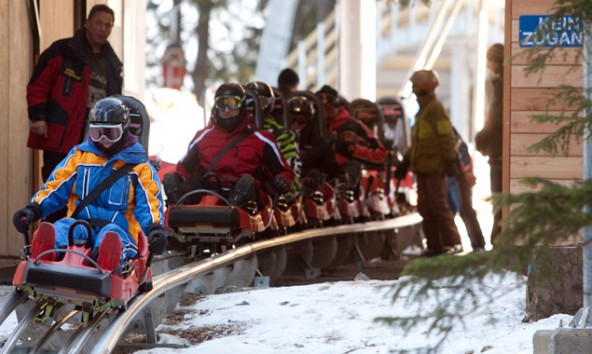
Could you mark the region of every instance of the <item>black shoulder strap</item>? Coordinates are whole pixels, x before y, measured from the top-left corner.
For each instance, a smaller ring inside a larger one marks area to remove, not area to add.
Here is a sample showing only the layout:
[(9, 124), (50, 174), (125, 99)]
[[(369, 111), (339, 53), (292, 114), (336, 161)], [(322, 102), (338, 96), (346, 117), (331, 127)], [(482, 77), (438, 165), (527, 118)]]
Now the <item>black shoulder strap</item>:
[(254, 131), (250, 129), (248, 129), (240, 134), (220, 151), (215, 157), (211, 163), (208, 167), (204, 175), (207, 175), (212, 172), (213, 169), (226, 153), (240, 142), (250, 135)]
[(72, 215), (73, 219), (77, 216), (79, 212), (87, 206), (103, 192), (107, 187), (111, 185), (138, 164), (134, 163), (127, 163), (119, 169), (113, 172), (96, 187), (94, 188), (92, 192), (85, 197), (78, 205), (74, 211)]

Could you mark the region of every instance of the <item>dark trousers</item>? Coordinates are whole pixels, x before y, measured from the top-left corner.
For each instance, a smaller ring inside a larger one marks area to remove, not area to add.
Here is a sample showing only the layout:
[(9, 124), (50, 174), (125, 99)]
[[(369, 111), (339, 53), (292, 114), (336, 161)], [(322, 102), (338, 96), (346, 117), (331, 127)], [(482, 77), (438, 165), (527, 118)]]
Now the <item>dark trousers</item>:
[[(43, 182), (46, 182), (56, 166), (67, 156), (67, 154), (58, 152), (43, 150), (43, 166), (41, 171)], [(66, 216), (67, 212), (67, 206), (61, 209), (46, 217), (44, 221), (50, 222), (52, 223)]]
[[(490, 174), (491, 194), (497, 194), (502, 192), (502, 167), (501, 160), (497, 159), (492, 159), (490, 156), (489, 160), (490, 170)], [(501, 223), (502, 215), (501, 210), (494, 212), (494, 217), (492, 229), (491, 234), (491, 242), (493, 246), (494, 240), (501, 232)]]
[(447, 189), (446, 176), (443, 174), (426, 174), (416, 173), (418, 200), (417, 209), (423, 219), (422, 226), (427, 242), (428, 249), (440, 251), (446, 246), (453, 246), (461, 243), (460, 235), (449, 207), (447, 197)]
[(67, 155), (66, 153), (57, 152), (45, 150), (43, 152), (43, 166), (41, 171), (43, 182), (46, 182), (49, 177), (51, 173), (54, 169)]
[(478, 248), (483, 248), (485, 245), (483, 234), (478, 221), (477, 216), (472, 204), (472, 188), (467, 181), (463, 173), (456, 177), (460, 197), (461, 201), (460, 210), (460, 215), (467, 230), (468, 235), (471, 241), (471, 245), (473, 249)]

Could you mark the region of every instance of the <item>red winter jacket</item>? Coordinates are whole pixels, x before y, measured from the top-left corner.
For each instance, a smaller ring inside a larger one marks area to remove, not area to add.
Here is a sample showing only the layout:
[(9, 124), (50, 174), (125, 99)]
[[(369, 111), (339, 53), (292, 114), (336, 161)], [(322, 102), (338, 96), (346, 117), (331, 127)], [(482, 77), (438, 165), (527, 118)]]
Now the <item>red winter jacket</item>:
[[(88, 94), (90, 71), (85, 59), (86, 53), (90, 53), (91, 49), (88, 43), (83, 28), (76, 33), (74, 37), (58, 40), (42, 53), (32, 75), (27, 87), (28, 118), (33, 122), (45, 119), (48, 129), (47, 138), (30, 132), (27, 146), (31, 148), (67, 153), (76, 145), (81, 142), (82, 135), (85, 128), (85, 116)], [(122, 64), (110, 44), (106, 43), (102, 48), (107, 61), (107, 95), (121, 94), (122, 86)]]
[(232, 188), (238, 179), (244, 174), (253, 175), (259, 188), (262, 182), (271, 182), (274, 176), (283, 175), (292, 184), (294, 177), (294, 173), (282, 155), (272, 134), (264, 130), (258, 130), (252, 123), (252, 115), (247, 112), (247, 117), (234, 131), (230, 133), (215, 124), (211, 124), (198, 132), (190, 144), (189, 150), (177, 165), (177, 172), (185, 178), (195, 172), (207, 170), (213, 160), (222, 149), (246, 130), (254, 131), (224, 154), (211, 171), (219, 177), (223, 188), (228, 189)]
[(367, 168), (380, 169), (385, 161), (388, 153), (374, 133), (363, 124), (351, 117), (346, 109), (341, 107), (337, 116), (330, 123), (328, 127), (328, 134), (334, 134), (337, 140), (345, 141), (351, 143), (350, 158), (338, 152), (335, 153), (336, 161), (340, 166), (352, 158), (357, 160), (364, 164)]

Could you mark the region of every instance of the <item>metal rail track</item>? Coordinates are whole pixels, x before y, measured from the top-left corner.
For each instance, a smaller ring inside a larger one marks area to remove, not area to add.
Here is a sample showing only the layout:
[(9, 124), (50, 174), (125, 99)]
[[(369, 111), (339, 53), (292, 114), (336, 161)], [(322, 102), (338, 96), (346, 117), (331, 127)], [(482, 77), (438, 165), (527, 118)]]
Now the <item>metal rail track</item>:
[[(17, 312), (19, 323), (0, 349), (0, 353), (89, 353), (96, 354), (111, 353), (118, 347), (123, 336), (131, 332), (143, 334), (147, 340), (143, 347), (158, 346), (155, 329), (168, 313), (172, 313), (184, 292), (212, 293), (217, 289), (228, 285), (249, 286), (264, 267), (272, 278), (284, 270), (286, 263), (299, 261), (301, 270), (311, 277), (318, 275), (318, 270), (331, 264), (331, 260), (343, 256), (344, 251), (364, 262), (363, 238), (375, 238), (379, 243), (388, 247), (389, 241), (384, 239), (384, 232), (390, 233), (392, 238), (414, 238), (422, 219), (418, 214), (410, 214), (392, 219), (308, 230), (267, 240), (247, 244), (217, 255), (181, 266), (153, 277), (153, 290), (139, 295), (130, 301), (125, 311), (109, 309), (95, 315), (85, 324), (76, 317), (79, 311), (67, 305), (56, 308), (52, 318), (40, 322), (39, 315), (47, 304), (27, 299), (26, 295), (15, 290), (7, 295), (0, 304), (0, 323), (4, 321), (13, 311)], [(341, 251), (344, 247), (349, 250)]]

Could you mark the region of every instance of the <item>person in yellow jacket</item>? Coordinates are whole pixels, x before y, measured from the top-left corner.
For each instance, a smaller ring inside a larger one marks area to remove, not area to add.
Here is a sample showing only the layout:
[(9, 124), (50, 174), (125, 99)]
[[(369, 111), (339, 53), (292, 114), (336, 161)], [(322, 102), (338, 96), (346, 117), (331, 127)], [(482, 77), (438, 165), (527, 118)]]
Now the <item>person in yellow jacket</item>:
[(448, 253), (457, 253), (462, 251), (460, 236), (448, 205), (446, 176), (454, 176), (458, 175), (457, 154), (455, 148), (456, 138), (447, 113), (442, 104), (436, 97), (435, 91), (439, 84), (437, 74), (431, 70), (420, 70), (413, 73), (410, 79), (420, 108), (416, 115), (411, 134), (411, 145), (405, 156), (404, 162), (398, 168), (396, 177), (401, 178), (406, 175), (409, 168), (414, 172), (417, 180), (418, 210), (423, 219), (422, 227), (427, 241), (427, 249), (424, 253), (425, 257)]

